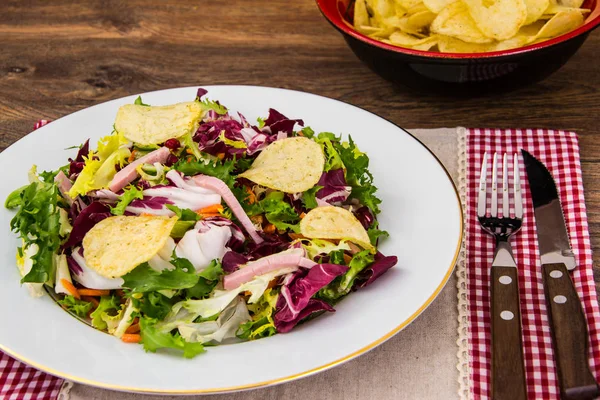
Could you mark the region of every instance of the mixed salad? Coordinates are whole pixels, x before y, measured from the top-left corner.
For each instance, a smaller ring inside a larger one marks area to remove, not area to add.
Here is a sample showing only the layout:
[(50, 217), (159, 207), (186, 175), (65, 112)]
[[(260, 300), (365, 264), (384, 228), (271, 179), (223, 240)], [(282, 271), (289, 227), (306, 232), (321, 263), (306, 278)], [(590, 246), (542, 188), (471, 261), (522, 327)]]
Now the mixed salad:
[(190, 358), (202, 353), (206, 346), (260, 338), (291, 331), (296, 325), (325, 312), (333, 312), (335, 304), (350, 293), (368, 285), (397, 263), (397, 257), (382, 255), (377, 249), (378, 240), (388, 234), (379, 228), (376, 216), (381, 210), (366, 154), (362, 153), (350, 137), (346, 142), (331, 132), (316, 133), (299, 119), (290, 119), (273, 109), (254, 125), (240, 114), (234, 115), (220, 102), (207, 100), (205, 89), (199, 89), (195, 101), (166, 106), (149, 106), (140, 99), (119, 109), (112, 134), (102, 138), (93, 150), (87, 140), (68, 163), (54, 171), (39, 173), (34, 165), (29, 174), (29, 184), (12, 192), (4, 205), (17, 211), (10, 226), (23, 242), (17, 250), (17, 265), (22, 276), (21, 283), (36, 297), (50, 291), (62, 307), (97, 328), (130, 343), (141, 343), (146, 351), (169, 349)]

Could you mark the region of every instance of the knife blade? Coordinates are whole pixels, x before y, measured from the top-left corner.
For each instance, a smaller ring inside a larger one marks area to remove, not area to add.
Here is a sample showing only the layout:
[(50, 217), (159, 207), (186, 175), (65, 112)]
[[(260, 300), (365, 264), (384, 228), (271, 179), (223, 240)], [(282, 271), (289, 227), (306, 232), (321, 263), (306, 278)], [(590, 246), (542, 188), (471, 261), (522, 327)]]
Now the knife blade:
[(544, 289), (547, 304), (559, 385), (562, 399), (576, 400), (593, 399), (600, 396), (600, 389), (588, 365), (588, 328), (582, 306), (569, 272), (576, 267), (576, 260), (572, 250), (560, 200), (554, 179), (546, 166), (525, 150), (521, 150), (524, 160), (534, 208), (535, 222), (541, 261)]

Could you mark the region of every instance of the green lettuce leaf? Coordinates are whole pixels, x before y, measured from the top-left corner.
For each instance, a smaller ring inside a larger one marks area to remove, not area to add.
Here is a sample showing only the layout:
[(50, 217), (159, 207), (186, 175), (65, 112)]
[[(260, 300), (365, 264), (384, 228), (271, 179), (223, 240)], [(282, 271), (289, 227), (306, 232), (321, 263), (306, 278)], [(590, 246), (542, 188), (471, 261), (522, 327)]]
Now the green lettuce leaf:
[(175, 239), (179, 239), (183, 237), (187, 231), (193, 228), (196, 223), (201, 217), (195, 212), (189, 209), (182, 209), (178, 207), (173, 205), (167, 204), (166, 207), (170, 210), (174, 212), (178, 218), (178, 220), (175, 224), (170, 234), (171, 237)]
[(315, 133), (314, 130), (309, 127), (303, 127), (305, 128), (301, 129), (302, 135), (308, 138), (313, 138)]
[(323, 186), (318, 186), (318, 185), (306, 191), (302, 194), (302, 201), (305, 207), (310, 210), (315, 208), (319, 206), (318, 205), (316, 198), (316, 194), (319, 190), (323, 188)]
[(127, 206), (135, 199), (143, 199), (143, 191), (137, 188), (136, 186), (131, 185), (124, 189), (124, 193), (119, 197), (119, 200), (115, 207), (111, 207), (111, 213), (114, 215), (123, 215)]
[(373, 226), (369, 227), (367, 231), (371, 244), (375, 246), (377, 245), (377, 242), (380, 237), (389, 237), (389, 233), (386, 231), (379, 230), (378, 227), (379, 226), (378, 221), (374, 221)]
[(145, 351), (151, 352), (155, 352), (160, 349), (165, 348), (176, 349), (174, 350), (182, 351), (185, 358), (192, 358), (204, 352), (204, 346), (200, 343), (190, 343), (185, 341), (179, 334), (163, 333), (156, 328), (156, 321), (145, 318), (140, 318), (140, 323), (142, 343)]
[(135, 305), (142, 313), (144, 315), (148, 317), (160, 320), (164, 319), (171, 309), (175, 301), (158, 292), (147, 292), (139, 299), (133, 299)]
[(332, 170), (343, 168), (346, 166), (343, 162), (334, 145), (334, 142), (339, 142), (339, 138), (332, 133), (328, 132), (322, 132), (316, 137), (316, 142), (320, 144), (324, 152), (325, 156), (325, 162), (324, 171), (326, 172)]
[(146, 263), (141, 264), (133, 270), (122, 277), (124, 281), (123, 287), (129, 288), (134, 293), (153, 292), (153, 291), (169, 289), (185, 289), (193, 287), (198, 283), (199, 278), (193, 266), (187, 259), (181, 258), (173, 258), (170, 262), (176, 267), (171, 270), (166, 269), (160, 272), (153, 269)]
[(379, 205), (381, 201), (375, 194), (377, 188), (372, 184), (373, 180), (373, 175), (368, 171), (369, 159), (367, 155), (359, 150), (350, 136), (348, 142), (337, 143), (335, 147), (346, 169), (345, 177), (348, 185), (352, 186), (352, 190), (350, 197), (359, 200), (360, 203), (370, 208), (373, 213), (376, 214), (380, 213)]
[[(314, 260), (318, 255), (330, 255), (334, 252), (341, 251), (342, 257), (344, 250), (350, 250), (350, 247), (346, 241), (342, 240), (337, 244), (334, 243), (327, 240), (319, 239), (313, 239), (309, 240), (303, 240), (302, 243), (307, 253), (308, 257)], [(338, 262), (331, 261), (332, 263), (339, 264)]]
[(214, 110), (217, 114), (222, 115), (226, 114), (228, 111), (226, 107), (215, 101), (211, 101), (208, 99), (201, 100), (198, 98), (195, 100), (200, 102), (205, 113), (209, 110)]
[(246, 143), (242, 140), (232, 140), (225, 137), (225, 131), (221, 131), (220, 135), (219, 136), (219, 140), (228, 146), (235, 148), (245, 149), (247, 147)]
[(231, 189), (236, 181), (233, 175), (235, 164), (234, 160), (221, 161), (217, 160), (213, 162), (205, 163), (201, 161), (199, 162), (188, 162), (184, 160), (179, 160), (172, 168), (187, 176), (191, 176), (201, 174), (212, 176), (218, 178), (226, 183)]
[(16, 208), (22, 204), (21, 199), (21, 195), (25, 189), (29, 185), (25, 185), (15, 190), (9, 194), (5, 201), (5, 208), (10, 209)]
[(273, 316), (276, 306), (278, 295), (278, 291), (271, 289), (267, 289), (261, 298), (257, 303), (248, 305), (248, 309), (252, 314), (252, 320), (244, 323), (240, 326), (236, 334), (239, 339), (251, 340), (271, 336), (277, 333), (273, 320)]
[(104, 320), (108, 317), (116, 315), (122, 310), (122, 308), (119, 297), (115, 295), (110, 296), (102, 296), (99, 303), (98, 307), (91, 313), (90, 317), (92, 321), (92, 326), (98, 329), (102, 330), (106, 330), (108, 327), (107, 322)]
[(92, 309), (93, 305), (92, 303), (82, 300), (77, 299), (71, 295), (66, 295), (63, 299), (58, 301), (58, 303), (70, 312), (82, 318), (86, 318), (90, 310)]
[(195, 298), (200, 299), (209, 295), (218, 283), (220, 278), (224, 274), (221, 263), (217, 260), (212, 260), (208, 267), (203, 270), (198, 274), (199, 278), (198, 283), (194, 286), (192, 288), (186, 289), (186, 299)]
[[(21, 283), (42, 283), (51, 282), (54, 278), (56, 266), (53, 261), (53, 255), (57, 252), (62, 240), (61, 236), (60, 209), (57, 204), (59, 197), (58, 187), (52, 182), (48, 183), (40, 181), (35, 175), (35, 169), (32, 169), (32, 183), (23, 189), (19, 194), (19, 208), (16, 214), (10, 222), (11, 229), (20, 235), (26, 246), (36, 244), (39, 249), (32, 259), (33, 263), (31, 270), (22, 278)], [(12, 195), (11, 204), (17, 204), (16, 195)]]
[(274, 225), (277, 229), (284, 230), (289, 229), (295, 232), (299, 232), (299, 223), (300, 217), (292, 206), (284, 200), (285, 196), (284, 192), (274, 191), (258, 202), (247, 207), (246, 211), (249, 216), (264, 214), (267, 220)]
[(150, 106), (147, 104), (143, 103), (141, 96), (139, 96), (135, 99), (134, 103), (135, 105)]
[(318, 292), (317, 296), (329, 302), (334, 303), (342, 297), (348, 294), (350, 291), (357, 275), (361, 271), (366, 267), (374, 262), (374, 256), (367, 250), (363, 250), (363, 251), (356, 253), (348, 264), (349, 268), (345, 274), (335, 279), (329, 284)]

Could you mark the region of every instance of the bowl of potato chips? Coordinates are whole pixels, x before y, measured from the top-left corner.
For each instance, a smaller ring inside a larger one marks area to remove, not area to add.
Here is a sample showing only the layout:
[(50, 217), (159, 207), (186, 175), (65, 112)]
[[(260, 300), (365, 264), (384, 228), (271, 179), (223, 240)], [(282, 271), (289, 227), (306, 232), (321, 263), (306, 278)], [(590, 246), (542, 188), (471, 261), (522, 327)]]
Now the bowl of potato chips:
[(353, 52), (374, 71), (386, 79), (418, 89), (433, 89), (456, 94), (516, 88), (541, 80), (560, 68), (579, 48), (592, 30), (600, 24), (600, 9), (598, 0), (316, 0), (320, 10), (333, 26), (342, 33)]

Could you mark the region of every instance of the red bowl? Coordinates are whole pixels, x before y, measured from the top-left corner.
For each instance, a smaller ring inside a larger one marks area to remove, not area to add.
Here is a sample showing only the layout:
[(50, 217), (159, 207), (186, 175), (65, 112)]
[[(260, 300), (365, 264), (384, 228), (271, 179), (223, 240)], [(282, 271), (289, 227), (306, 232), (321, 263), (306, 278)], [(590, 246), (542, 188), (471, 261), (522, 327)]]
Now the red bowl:
[(559, 69), (579, 48), (593, 29), (600, 25), (600, 3), (596, 0), (586, 0), (582, 7), (592, 10), (581, 27), (550, 40), (518, 48), (500, 51), (476, 53), (445, 53), (417, 50), (390, 45), (371, 38), (355, 30), (351, 22), (351, 15), (348, 11), (351, 0), (316, 0), (318, 7), (327, 20), (342, 34), (352, 51), (375, 72), (390, 81), (421, 90), (425, 89), (454, 94), (468, 94), (495, 91), (505, 91), (521, 87), (539, 81)]

